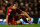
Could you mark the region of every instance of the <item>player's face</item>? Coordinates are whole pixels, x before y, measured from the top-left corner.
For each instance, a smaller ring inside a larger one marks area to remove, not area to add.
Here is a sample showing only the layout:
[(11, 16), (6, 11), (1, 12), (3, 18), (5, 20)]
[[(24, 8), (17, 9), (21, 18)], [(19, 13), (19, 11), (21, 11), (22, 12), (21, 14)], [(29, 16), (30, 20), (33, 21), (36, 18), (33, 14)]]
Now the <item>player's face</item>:
[(15, 8), (19, 7), (18, 6), (18, 4), (14, 4)]

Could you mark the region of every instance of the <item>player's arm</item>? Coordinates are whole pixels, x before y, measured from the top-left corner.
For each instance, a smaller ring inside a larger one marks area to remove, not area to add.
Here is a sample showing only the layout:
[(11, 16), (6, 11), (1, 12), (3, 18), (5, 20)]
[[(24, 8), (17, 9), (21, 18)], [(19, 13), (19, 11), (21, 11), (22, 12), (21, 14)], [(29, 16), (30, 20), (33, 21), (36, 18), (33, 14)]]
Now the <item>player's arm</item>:
[(27, 13), (19, 9), (16, 10), (18, 11), (16, 12), (21, 13), (28, 17), (30, 21), (31, 18)]
[(6, 16), (6, 22), (8, 26), (8, 16)]
[(29, 22), (31, 18), (26, 12), (22, 11), (22, 15), (23, 14), (28, 17), (29, 20)]
[(7, 11), (6, 18), (6, 22), (8, 26), (8, 18), (9, 8)]

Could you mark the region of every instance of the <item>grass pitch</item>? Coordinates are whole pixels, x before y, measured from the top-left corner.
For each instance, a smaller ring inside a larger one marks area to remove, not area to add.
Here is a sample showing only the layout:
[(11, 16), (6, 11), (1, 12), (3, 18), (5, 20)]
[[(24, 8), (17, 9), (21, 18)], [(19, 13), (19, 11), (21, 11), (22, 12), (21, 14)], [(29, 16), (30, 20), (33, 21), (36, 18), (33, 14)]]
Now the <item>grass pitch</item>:
[(0, 27), (40, 27), (40, 24), (28, 24), (26, 25), (0, 25)]

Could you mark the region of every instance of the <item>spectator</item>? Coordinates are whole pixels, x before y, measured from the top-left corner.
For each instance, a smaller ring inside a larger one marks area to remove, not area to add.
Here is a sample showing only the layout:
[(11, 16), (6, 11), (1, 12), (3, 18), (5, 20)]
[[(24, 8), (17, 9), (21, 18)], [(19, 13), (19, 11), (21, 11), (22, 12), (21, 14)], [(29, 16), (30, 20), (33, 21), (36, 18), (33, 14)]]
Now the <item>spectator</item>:
[(37, 7), (37, 3), (34, 3), (34, 6)]
[(34, 4), (34, 0), (30, 0), (32, 4), (33, 2)]
[(13, 2), (12, 0), (9, 0), (9, 1), (10, 6)]
[(29, 12), (31, 16), (31, 9), (32, 11), (31, 7), (29, 7)]
[(33, 12), (35, 10), (33, 4), (33, 2), (30, 6)]
[(38, 15), (37, 7), (35, 7), (35, 15)]
[(24, 0), (18, 0), (18, 3), (20, 7), (20, 3), (24, 2), (22, 1)]
[(20, 3), (24, 1), (23, 0), (19, 0)]
[(32, 11), (31, 7), (29, 7), (29, 11)]
[(38, 2), (37, 8), (38, 6), (38, 11), (40, 11), (40, 0)]
[(39, 16), (40, 14), (40, 0), (38, 0), (38, 6), (37, 4), (38, 10)]
[(3, 14), (3, 10), (1, 6), (0, 9), (0, 15)]
[(38, 11), (35, 11), (35, 15), (38, 15)]
[(37, 3), (37, 0), (34, 0), (34, 3)]
[(39, 10), (39, 14), (40, 16), (40, 12)]
[(2, 0), (4, 4), (7, 0)]
[(0, 10), (2, 10), (2, 7), (0, 7)]
[(29, 0), (29, 7), (31, 7), (30, 4), (31, 6), (31, 2)]
[(31, 15), (34, 15), (34, 13), (35, 12), (31, 11)]
[(15, 2), (15, 0), (11, 0), (14, 2)]
[(33, 7), (33, 3), (31, 3), (30, 7), (32, 8)]
[(28, 12), (28, 3), (25, 3), (25, 12)]
[(20, 9), (23, 11), (25, 11), (24, 3), (20, 3)]
[(35, 7), (35, 11), (37, 11), (37, 7)]
[(3, 1), (2, 2), (1, 0), (0, 5), (3, 6)]

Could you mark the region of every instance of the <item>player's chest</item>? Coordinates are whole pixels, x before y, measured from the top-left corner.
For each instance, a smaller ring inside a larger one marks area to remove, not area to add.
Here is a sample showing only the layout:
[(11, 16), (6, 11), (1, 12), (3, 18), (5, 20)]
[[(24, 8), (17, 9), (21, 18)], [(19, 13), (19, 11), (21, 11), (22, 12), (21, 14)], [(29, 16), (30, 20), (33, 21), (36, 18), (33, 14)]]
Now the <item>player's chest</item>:
[(8, 11), (12, 14), (18, 13), (15, 11), (17, 10), (12, 10), (14, 9)]

